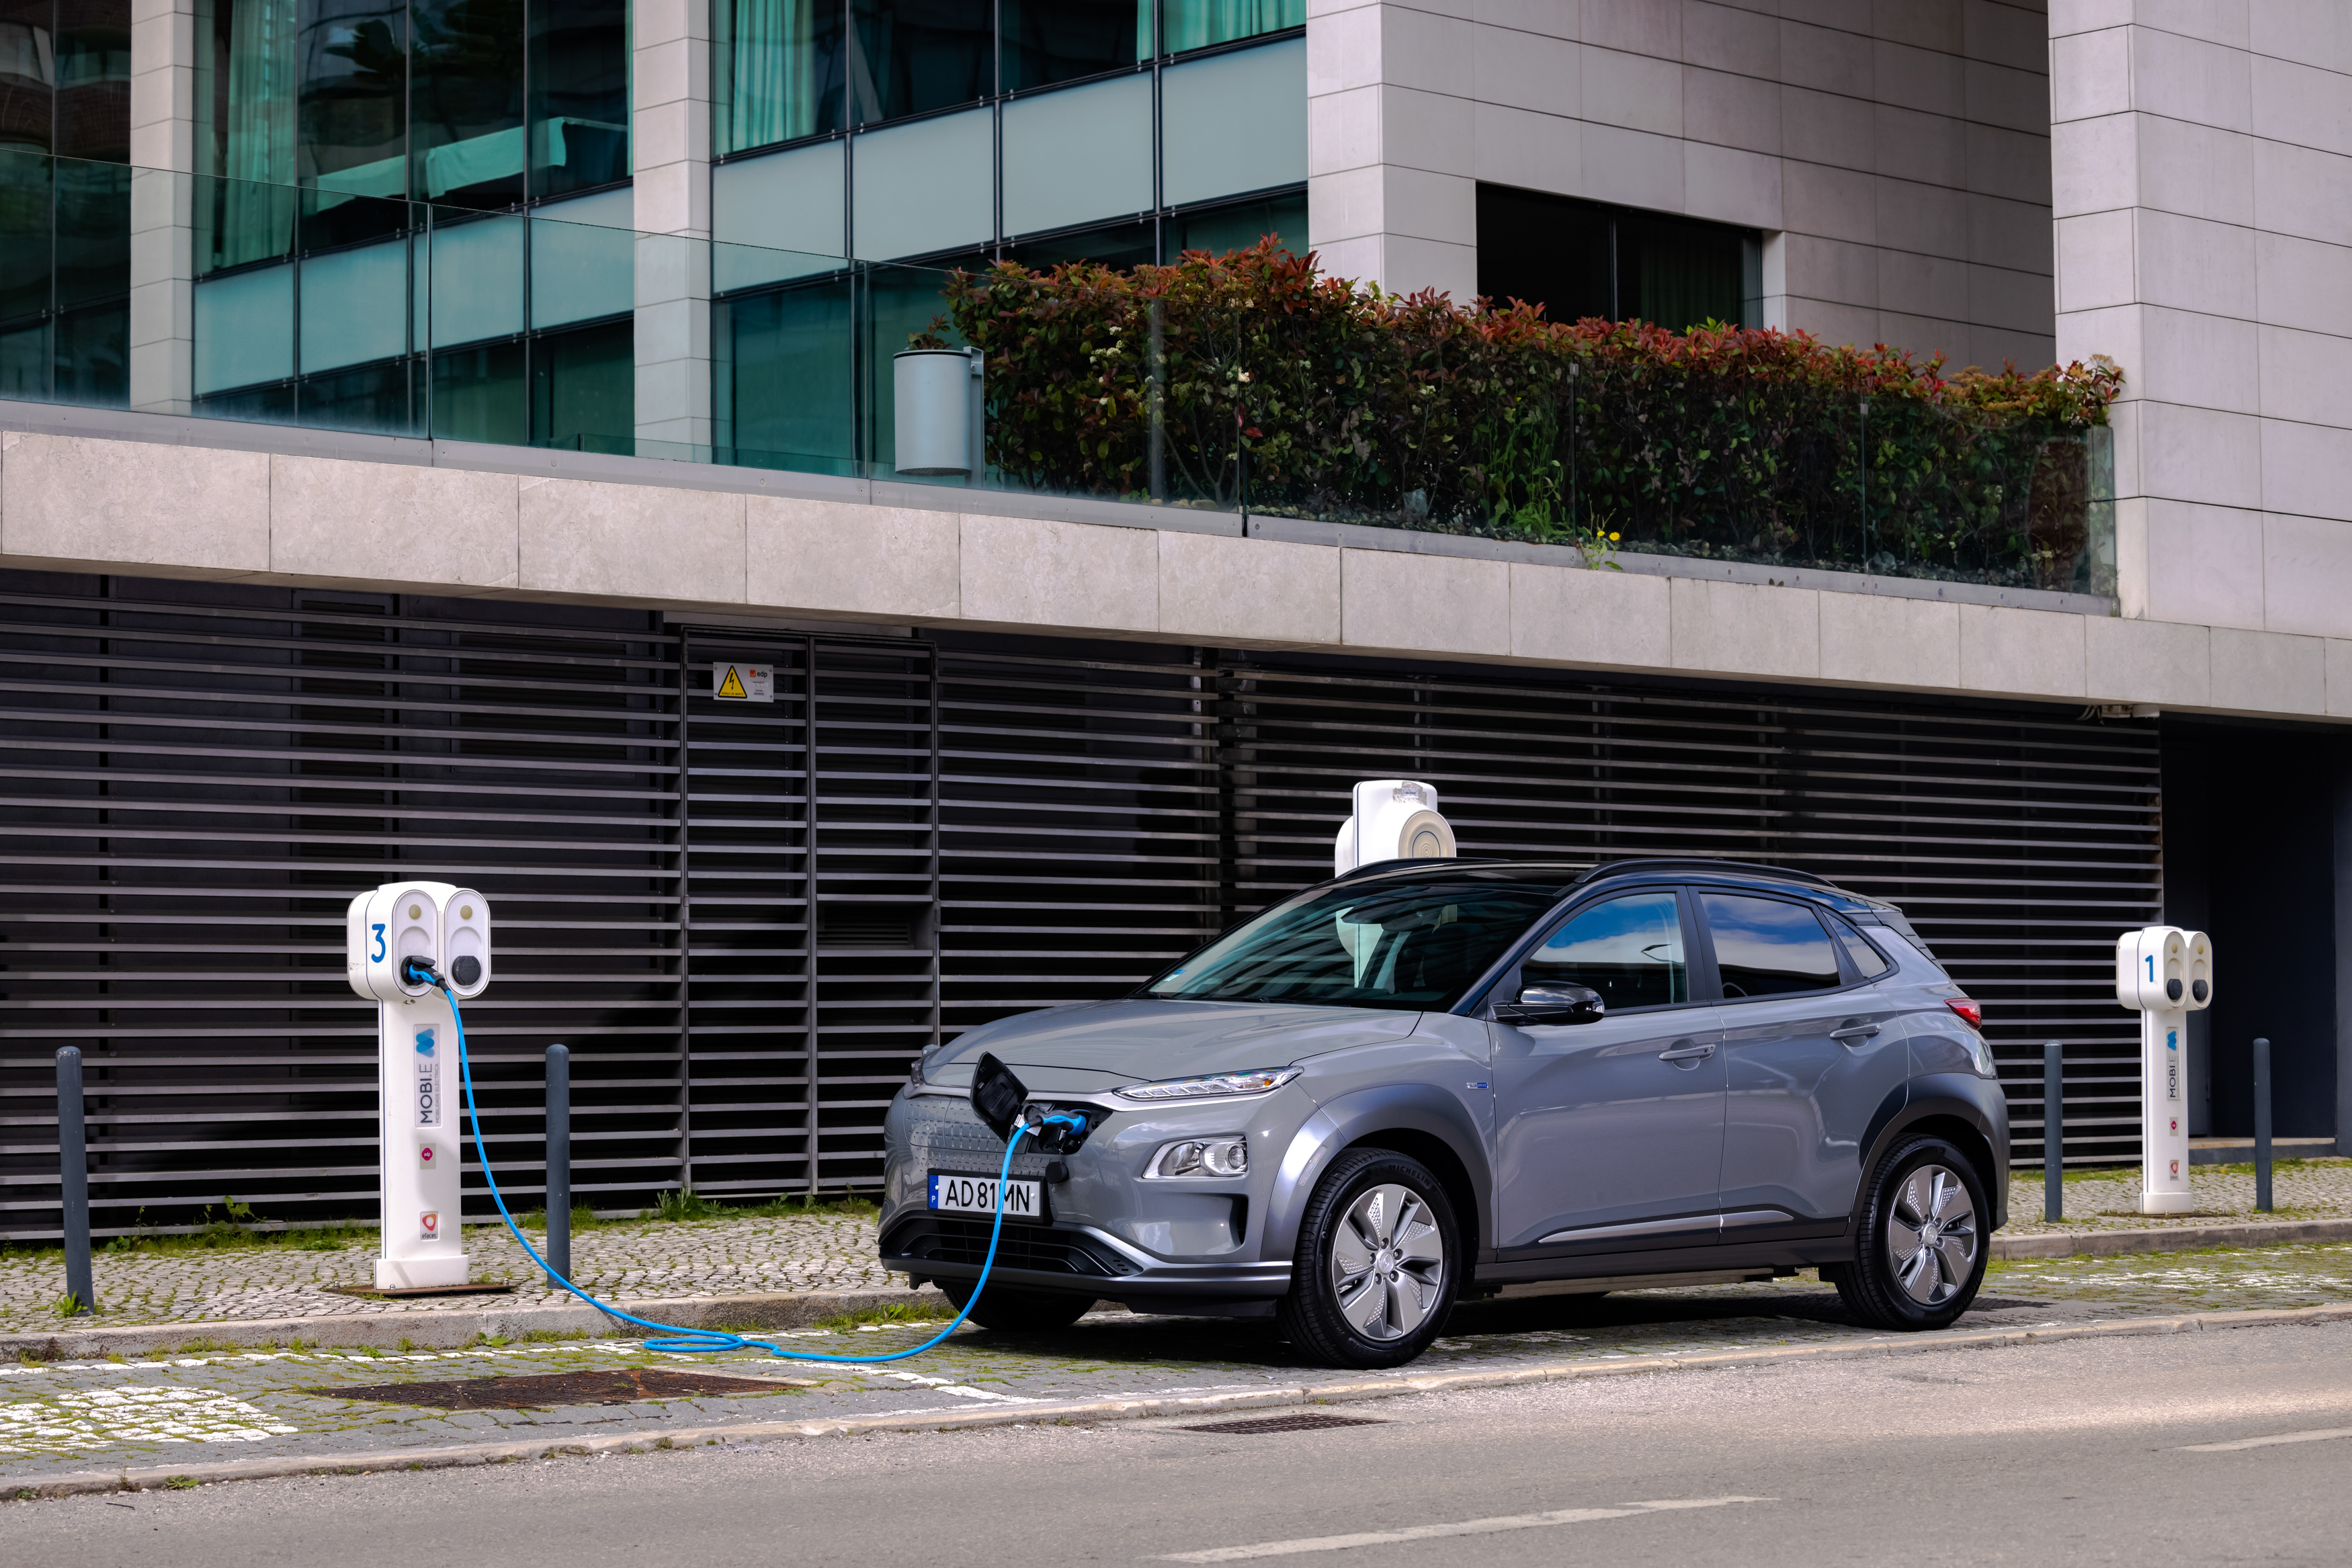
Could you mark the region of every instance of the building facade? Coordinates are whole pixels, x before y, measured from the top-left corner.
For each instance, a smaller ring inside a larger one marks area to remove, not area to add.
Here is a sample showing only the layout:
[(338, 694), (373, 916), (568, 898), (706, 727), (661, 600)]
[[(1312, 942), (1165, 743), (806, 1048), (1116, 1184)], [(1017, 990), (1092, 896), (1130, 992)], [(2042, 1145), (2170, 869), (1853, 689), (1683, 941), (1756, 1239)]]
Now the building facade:
[[(477, 1009), (495, 1145), (531, 1166), (540, 1050), (574, 1050), (581, 1192), (627, 1207), (665, 1187), (755, 1196), (869, 1183), (880, 1110), (916, 1048), (1008, 1010), (1116, 992), (1243, 913), (1316, 877), (1352, 778), (1404, 774), (1438, 784), (1467, 853), (1719, 854), (1800, 865), (1901, 903), (1988, 1012), (2024, 1158), (2039, 1154), (2041, 1042), (2066, 1044), (2068, 1158), (2137, 1155), (2134, 1026), (2109, 994), (2114, 934), (2162, 918), (2213, 931), (2223, 991), (2192, 1039), (2193, 1132), (2248, 1131), (2247, 1041), (2274, 1040), (2282, 1135), (2352, 1136), (2352, 421), (2328, 352), (2352, 332), (2352, 26), (2327, 0), (1702, 4), (1696, 0), (44, 0), (0, 9), (0, 661), (10, 695), (0, 737), (0, 1017), (10, 1129), (0, 1230), (55, 1229), (49, 1053), (85, 1051), (100, 1228), (180, 1222), (226, 1192), (289, 1219), (363, 1214), (373, 1189), (372, 1019), (341, 986), (341, 902), (390, 874), (449, 873), (499, 902), (501, 983)], [(1990, 366), (2110, 356), (2126, 378), (2094, 470), (2100, 573), (2088, 590), (1627, 551), (1605, 571), (1569, 547), (897, 473), (892, 354), (940, 311), (946, 273), (996, 258), (1131, 266), (1273, 237), (1367, 285), (1537, 300), (1554, 316), (1763, 325)], [(772, 664), (774, 704), (721, 701), (714, 667)]]

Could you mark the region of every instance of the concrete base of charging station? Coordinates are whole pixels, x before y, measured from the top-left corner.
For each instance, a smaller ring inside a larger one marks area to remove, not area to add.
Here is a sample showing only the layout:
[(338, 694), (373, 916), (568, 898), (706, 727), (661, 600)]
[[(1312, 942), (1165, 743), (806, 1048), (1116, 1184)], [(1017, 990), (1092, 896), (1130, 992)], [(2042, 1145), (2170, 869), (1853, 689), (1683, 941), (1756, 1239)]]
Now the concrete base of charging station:
[[(313, 1344), (394, 1350), (404, 1339), (418, 1349), (457, 1349), (485, 1337), (516, 1339), (535, 1332), (618, 1338), (643, 1337), (646, 1332), (578, 1302), (562, 1305), (478, 1304), (478, 1298), (458, 1298), (467, 1304), (436, 1308), (408, 1306), (375, 1312), (341, 1312), (307, 1316), (115, 1326), (87, 1319), (64, 1322), (54, 1331), (0, 1334), (0, 1359), (81, 1360), (173, 1349), (199, 1341), (211, 1347), (248, 1348), (299, 1340)], [(622, 1300), (614, 1303), (637, 1315), (685, 1328), (799, 1329), (843, 1313), (919, 1304), (952, 1313), (944, 1295), (929, 1287), (843, 1291), (776, 1292), (677, 1300)]]

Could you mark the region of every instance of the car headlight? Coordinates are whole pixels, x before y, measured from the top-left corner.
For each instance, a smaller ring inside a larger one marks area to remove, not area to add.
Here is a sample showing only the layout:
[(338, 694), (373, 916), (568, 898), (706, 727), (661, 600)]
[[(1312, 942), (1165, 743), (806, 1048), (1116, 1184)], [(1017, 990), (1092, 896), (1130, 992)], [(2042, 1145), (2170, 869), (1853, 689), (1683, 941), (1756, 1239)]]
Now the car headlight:
[(1302, 1069), (1294, 1066), (1277, 1069), (1206, 1076), (1130, 1085), (1116, 1091), (1123, 1098), (1149, 1102), (1175, 1101), (1262, 1094), (1282, 1086), (1298, 1076)]
[(1148, 1164), (1144, 1175), (1147, 1179), (1228, 1178), (1246, 1175), (1249, 1166), (1246, 1137), (1233, 1135), (1175, 1142), (1161, 1146)]

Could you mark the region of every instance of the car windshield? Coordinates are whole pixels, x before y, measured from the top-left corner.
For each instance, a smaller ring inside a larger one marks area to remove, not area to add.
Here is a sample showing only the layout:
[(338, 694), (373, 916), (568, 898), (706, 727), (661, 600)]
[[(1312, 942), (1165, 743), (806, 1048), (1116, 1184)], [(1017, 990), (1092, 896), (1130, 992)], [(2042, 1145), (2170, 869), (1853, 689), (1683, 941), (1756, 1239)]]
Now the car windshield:
[(1275, 1001), (1315, 1005), (1426, 1010), (1447, 1009), (1517, 939), (1557, 904), (1569, 883), (1458, 875), (1333, 886), (1275, 906), (1165, 972), (1145, 988), (1145, 994), (1167, 999)]

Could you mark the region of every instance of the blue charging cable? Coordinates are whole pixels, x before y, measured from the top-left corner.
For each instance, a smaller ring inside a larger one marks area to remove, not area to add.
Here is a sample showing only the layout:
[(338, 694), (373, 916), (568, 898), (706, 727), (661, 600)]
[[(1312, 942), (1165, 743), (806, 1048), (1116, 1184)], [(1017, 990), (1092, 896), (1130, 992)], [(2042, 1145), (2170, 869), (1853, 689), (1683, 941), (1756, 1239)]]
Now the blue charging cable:
[[(427, 964), (414, 958), (405, 961), (403, 977), (411, 983), (430, 983), (448, 998), (457, 1034), (461, 1082), (486, 1183), (501, 1217), (515, 1239), (541, 1269), (566, 1291), (611, 1317), (667, 1335), (645, 1341), (647, 1349), (667, 1354), (714, 1354), (760, 1348), (776, 1357), (828, 1363), (873, 1364), (894, 1362), (920, 1354), (945, 1341), (964, 1321), (979, 1300), (992, 1269), (1004, 1216), (1005, 1183), (1018, 1140), (1036, 1128), (1017, 1122), (1008, 1138), (997, 1190), (998, 1204), (980, 1277), (957, 1317), (930, 1340), (910, 1349), (869, 1355), (826, 1354), (781, 1346), (767, 1339), (661, 1323), (635, 1316), (595, 1298), (553, 1270), (522, 1233), (505, 1205), (488, 1155), (475, 1096), (460, 1009), (445, 979)], [(1057, 1121), (1075, 1124), (1078, 1118), (1058, 1115), (1046, 1117), (1040, 1126)]]

